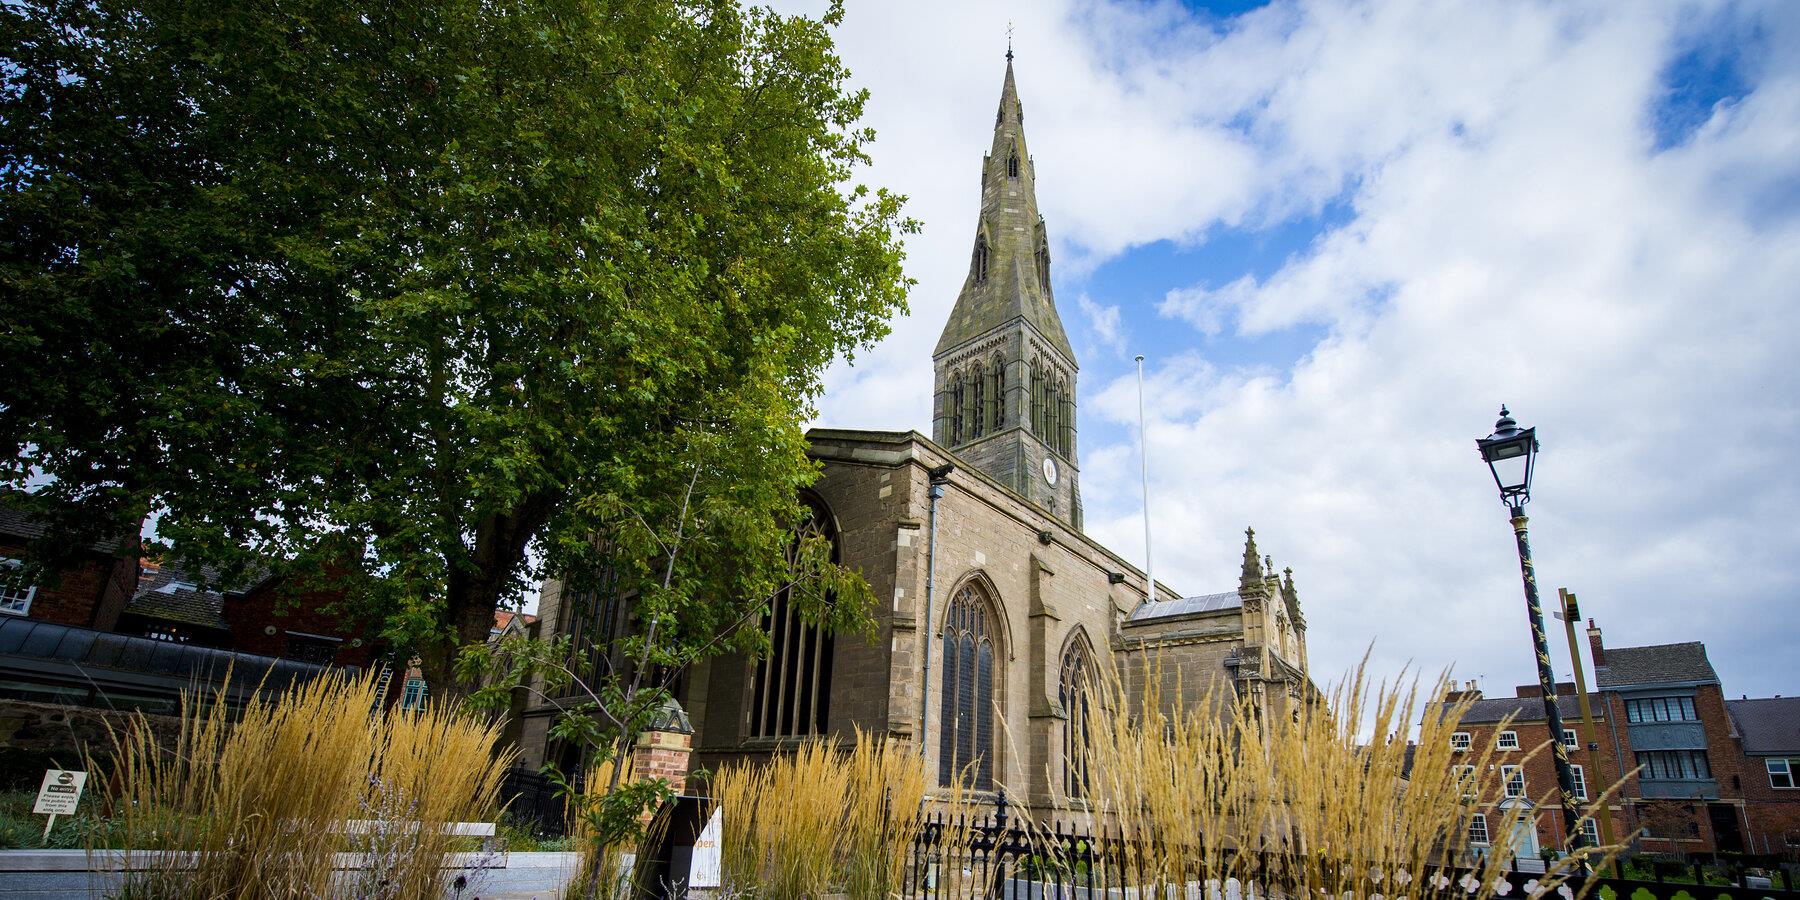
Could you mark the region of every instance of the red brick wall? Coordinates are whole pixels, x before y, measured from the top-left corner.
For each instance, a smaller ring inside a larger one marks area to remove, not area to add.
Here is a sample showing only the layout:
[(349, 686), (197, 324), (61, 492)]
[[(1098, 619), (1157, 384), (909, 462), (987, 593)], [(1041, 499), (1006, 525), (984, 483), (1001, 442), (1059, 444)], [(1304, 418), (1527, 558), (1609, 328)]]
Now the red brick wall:
[[(1521, 765), (1524, 770), (1527, 796), (1539, 807), (1537, 813), (1538, 839), (1543, 846), (1560, 846), (1563, 842), (1563, 824), (1556, 793), (1558, 785), (1552, 748), (1544, 747), (1533, 756), (1532, 751), (1546, 743), (1550, 737), (1546, 722), (1513, 722), (1504, 729), (1492, 724), (1461, 724), (1457, 730), (1471, 733), (1471, 756), (1494, 743), (1499, 732), (1509, 730), (1517, 732), (1519, 750), (1497, 750), (1489, 757), (1492, 766)], [(1568, 751), (1570, 764), (1582, 766), (1590, 802), (1618, 779), (1618, 768), (1604, 706), (1594, 707), (1596, 751), (1589, 751), (1584, 741), (1580, 749)], [(1504, 787), (1497, 768), (1491, 775), (1492, 787), (1488, 796), (1481, 798), (1484, 806), (1493, 807), (1489, 812), (1490, 829), (1499, 821), (1498, 802), (1504, 798)], [(1608, 803), (1612, 813), (1615, 840), (1624, 835), (1628, 828), (1617, 800)], [(1580, 735), (1579, 719), (1571, 718), (1564, 723)], [(1529, 704), (1542, 704), (1534, 698), (1524, 701)], [(1623, 790), (1635, 790), (1634, 780)], [(1621, 728), (1621, 743), (1627, 743)], [(1627, 748), (1627, 766), (1631, 764)]]
[[(137, 580), (136, 558), (115, 559), (95, 552), (73, 568), (41, 580), (30, 606), (28, 617), (62, 624), (110, 630), (115, 626), (120, 612)], [(26, 556), (24, 542), (8, 537), (0, 539), (0, 557), (22, 559)]]
[(290, 593), (277, 582), (258, 586), (243, 596), (228, 596), (223, 615), (231, 631), (233, 650), (278, 657), (287, 655), (289, 631), (343, 638), (331, 662), (341, 665), (367, 666), (373, 658), (372, 648), (362, 638), (360, 629), (351, 626), (345, 613), (334, 608), (343, 598), (336, 591), (304, 591)]
[[(1746, 835), (1747, 851), (1755, 853), (1778, 853), (1800, 857), (1800, 788), (1776, 788), (1772, 787), (1763, 757), (1742, 757), (1742, 793), (1745, 800), (1749, 825)], [(1790, 756), (1800, 757), (1800, 752)]]

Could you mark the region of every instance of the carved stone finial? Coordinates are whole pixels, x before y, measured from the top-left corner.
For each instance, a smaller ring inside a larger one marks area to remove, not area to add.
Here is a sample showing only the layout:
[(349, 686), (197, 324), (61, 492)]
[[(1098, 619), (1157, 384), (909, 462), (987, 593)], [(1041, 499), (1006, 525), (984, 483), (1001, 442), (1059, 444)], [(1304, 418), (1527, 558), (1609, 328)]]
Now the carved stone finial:
[(1261, 584), (1264, 573), (1259, 553), (1254, 538), (1254, 528), (1247, 528), (1242, 570), (1239, 587), (1240, 594), (1248, 593), (1257, 589)]
[(1304, 618), (1301, 612), (1294, 581), (1292, 567), (1287, 567), (1284, 571), (1285, 578), (1282, 584), (1281, 593), (1289, 612), (1290, 618), (1300, 627), (1304, 627)]

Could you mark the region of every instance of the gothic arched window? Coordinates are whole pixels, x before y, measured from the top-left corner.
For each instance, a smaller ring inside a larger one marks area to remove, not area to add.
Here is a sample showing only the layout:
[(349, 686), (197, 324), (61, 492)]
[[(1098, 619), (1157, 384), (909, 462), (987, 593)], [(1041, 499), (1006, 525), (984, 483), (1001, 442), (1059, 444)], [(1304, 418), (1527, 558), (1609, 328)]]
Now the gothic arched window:
[(1059, 701), (1067, 717), (1063, 737), (1064, 781), (1065, 797), (1076, 798), (1086, 796), (1090, 782), (1087, 754), (1090, 720), (1090, 701), (1092, 673), (1086, 643), (1079, 636), (1070, 641), (1062, 657), (1059, 682)]
[[(805, 622), (791, 605), (791, 591), (779, 591), (760, 623), (770, 638), (770, 650), (764, 658), (757, 661), (753, 676), (749, 736), (755, 738), (781, 738), (823, 734), (827, 728), (834, 645), (831, 633), (816, 625)], [(831, 559), (837, 561), (836, 537), (830, 515), (818, 499), (809, 495), (802, 498), (810, 516), (802, 528), (802, 534), (822, 535), (832, 543)]]
[(1074, 432), (1073, 409), (1073, 402), (1068, 391), (1066, 381), (1059, 381), (1057, 407), (1059, 419), (1055, 440), (1061, 454), (1065, 457), (1071, 457), (1073, 430)]
[(986, 430), (987, 410), (987, 379), (981, 363), (977, 362), (973, 365), (972, 374), (973, 389), (972, 404), (973, 411), (972, 438), (982, 437)]
[(950, 432), (952, 445), (962, 443), (965, 428), (964, 413), (964, 405), (965, 389), (963, 375), (959, 372), (951, 372), (950, 377), (949, 398), (951, 418), (951, 427)]
[(1019, 166), (1019, 158), (1015, 149), (1009, 156), (1008, 161), (1008, 174), (1010, 178), (1018, 178), (1020, 173)]
[(1035, 435), (1041, 435), (1043, 428), (1043, 405), (1041, 396), (1042, 374), (1041, 366), (1034, 360), (1031, 365), (1029, 386), (1029, 390), (1026, 401), (1030, 408), (1030, 431)]
[(993, 411), (992, 420), (992, 427), (996, 432), (1005, 426), (1005, 362), (997, 355), (992, 362), (992, 372), (993, 386), (991, 403)]
[(987, 279), (989, 256), (988, 245), (984, 236), (978, 238), (973, 258), (972, 266), (975, 283), (982, 283)]
[(1035, 254), (1035, 258), (1041, 287), (1045, 290), (1050, 288), (1049, 257), (1047, 247), (1039, 247)]
[(970, 789), (991, 791), (993, 783), (993, 722), (994, 632), (985, 591), (973, 582), (957, 591), (947, 611), (942, 635), (943, 663), (939, 748), (939, 785), (948, 785), (967, 774)]

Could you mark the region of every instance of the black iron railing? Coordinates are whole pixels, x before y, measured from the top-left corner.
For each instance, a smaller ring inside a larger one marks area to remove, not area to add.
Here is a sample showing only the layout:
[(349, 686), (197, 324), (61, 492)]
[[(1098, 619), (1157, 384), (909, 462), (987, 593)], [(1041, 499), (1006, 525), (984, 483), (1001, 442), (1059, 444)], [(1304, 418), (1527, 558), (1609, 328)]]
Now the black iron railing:
[(501, 781), (500, 796), (506, 815), (541, 835), (558, 836), (566, 834), (568, 829), (568, 815), (566, 799), (558, 794), (554, 785), (543, 775), (522, 767), (512, 767), (507, 770)]
[[(910, 848), (901, 896), (912, 898), (1000, 898), (1006, 900), (1096, 900), (1103, 898), (1193, 897), (1229, 900), (1296, 895), (1286, 857), (1258, 850), (1234, 852), (1224, 884), (1203, 884), (1158, 870), (1149, 862), (1163, 855), (1103, 832), (1089, 833), (1060, 822), (1037, 827), (1010, 814), (1002, 795), (989, 815), (971, 820), (928, 814)], [(1551, 882), (1539, 860), (1517, 862), (1490, 885), (1494, 894), (1506, 900), (1559, 900), (1580, 895), (1611, 900), (1683, 900), (1800, 900), (1795, 865), (1775, 859), (1740, 858), (1733, 867), (1662, 867), (1648, 880), (1592, 875)], [(1391, 883), (1422, 876), (1427, 892), (1446, 898), (1467, 897), (1481, 890), (1480, 872), (1458, 867), (1431, 868), (1423, 873), (1384, 873), (1365, 868), (1350, 875), (1333, 866), (1324, 874), (1358, 898), (1418, 891), (1418, 885)]]

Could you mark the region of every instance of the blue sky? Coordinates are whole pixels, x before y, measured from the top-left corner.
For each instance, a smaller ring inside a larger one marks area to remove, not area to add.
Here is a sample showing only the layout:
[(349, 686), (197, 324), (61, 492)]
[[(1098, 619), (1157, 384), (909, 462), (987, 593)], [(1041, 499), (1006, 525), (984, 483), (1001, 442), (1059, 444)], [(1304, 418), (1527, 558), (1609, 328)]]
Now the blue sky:
[(1037, 4), (852, 4), (838, 40), (848, 66), (872, 92), (868, 119), (879, 135), (868, 180), (905, 192), (926, 230), (909, 244), (913, 311), (878, 348), (828, 375), (821, 424), (929, 430), (930, 350), (961, 281), (975, 222), (977, 174), (997, 102), (1009, 16), (1040, 201), (1054, 245), (1056, 299), (1079, 356), (1080, 469), (1089, 531), (1131, 559), (1143, 558), (1132, 356), (1147, 355), (1152, 505), (1159, 576), (1187, 594), (1231, 587), (1245, 524), (1300, 583), (1315, 672), (1328, 681), (1369, 651), (1378, 674), (1451, 669), (1496, 694), (1533, 679), (1508, 525), (1473, 447), (1504, 401), (1544, 436), (1532, 525), (1543, 584), (1575, 589), (1614, 647), (1703, 639), (1732, 695), (1800, 692), (1800, 621), (1790, 613), (1800, 589), (1800, 483), (1791, 448), (1800, 442), (1800, 304), (1800, 5), (1786, 2), (1477, 3), (1283, 0), (1267, 4), (1049, 1)]

